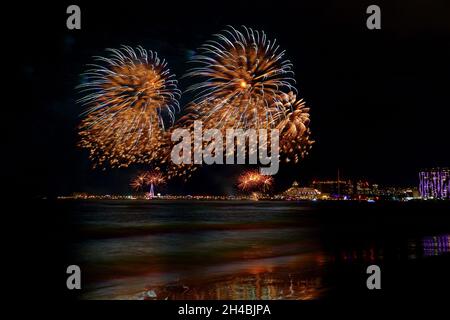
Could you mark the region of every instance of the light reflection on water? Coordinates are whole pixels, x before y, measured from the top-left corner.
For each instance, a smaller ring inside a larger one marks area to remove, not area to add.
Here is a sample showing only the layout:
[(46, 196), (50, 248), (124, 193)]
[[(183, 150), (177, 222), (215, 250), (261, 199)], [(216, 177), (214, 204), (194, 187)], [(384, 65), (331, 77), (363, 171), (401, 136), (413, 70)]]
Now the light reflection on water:
[[(162, 297), (167, 297), (171, 299), (195, 299), (242, 300), (267, 300), (288, 299), (311, 300), (319, 298), (322, 294), (323, 288), (320, 277), (302, 278), (291, 275), (286, 278), (273, 276), (273, 274), (259, 273), (254, 275), (240, 276), (215, 283), (208, 289), (203, 289), (194, 288), (191, 290), (187, 287), (183, 292), (171, 292), (165, 288), (161, 291)], [(145, 292), (144, 299), (148, 299), (147, 297)]]
[(423, 255), (426, 256), (438, 256), (443, 254), (450, 253), (450, 235), (446, 234), (447, 235), (440, 235), (436, 236), (424, 237), (422, 240)]
[(273, 258), (245, 260), (200, 267), (198, 269), (181, 271), (170, 274), (162, 270), (158, 273), (153, 273), (132, 277), (119, 278), (96, 284), (94, 288), (86, 293), (82, 298), (89, 299), (238, 299), (258, 300), (263, 299), (291, 299), (308, 300), (320, 298), (325, 293), (327, 289), (322, 282), (323, 267), (326, 262), (326, 257), (319, 253), (290, 256), (285, 256)]
[[(383, 263), (386, 256), (397, 250), (398, 243), (392, 244), (349, 236), (350, 242), (344, 245), (340, 244), (330, 248), (323, 245), (323, 234), (318, 233), (320, 221), (310, 221), (317, 213), (312, 206), (293, 203), (274, 204), (252, 203), (230, 205), (229, 203), (186, 204), (174, 203), (115, 203), (86, 203), (76, 211), (74, 224), (80, 227), (81, 238), (72, 245), (86, 282), (82, 299), (297, 299), (306, 300), (324, 298), (330, 289), (328, 274), (331, 267), (345, 265)], [(404, 243), (407, 260), (450, 253), (449, 234), (412, 239)], [(335, 243), (331, 235), (328, 242)]]
[(159, 299), (163, 298), (176, 299), (244, 299), (248, 300), (261, 299), (296, 299), (307, 300), (319, 298), (326, 290), (322, 283), (322, 267), (325, 262), (325, 257), (319, 253), (241, 261), (222, 266), (216, 266), (208, 268), (207, 273), (211, 278), (202, 280), (203, 274), (199, 273), (185, 280), (194, 285), (184, 285), (182, 290), (176, 290), (177, 285), (170, 287), (164, 286), (155, 289)]

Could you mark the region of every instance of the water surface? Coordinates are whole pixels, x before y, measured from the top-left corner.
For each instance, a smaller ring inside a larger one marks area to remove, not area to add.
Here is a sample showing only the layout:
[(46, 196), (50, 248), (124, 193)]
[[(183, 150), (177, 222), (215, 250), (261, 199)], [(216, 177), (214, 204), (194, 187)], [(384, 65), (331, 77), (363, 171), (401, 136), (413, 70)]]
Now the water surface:
[(378, 204), (331, 202), (326, 203), (269, 201), (265, 202), (245, 201), (164, 201), (160, 200), (140, 201), (67, 201), (64, 205), (73, 232), (68, 243), (70, 255), (82, 269), (85, 283), (81, 299), (299, 299), (304, 300), (329, 298), (344, 293), (354, 293), (365, 290), (365, 268), (372, 263), (392, 270), (400, 266), (410, 266), (412, 261), (425, 261), (425, 266), (435, 263), (435, 257), (447, 257), (450, 249), (448, 215), (444, 215), (447, 204)]

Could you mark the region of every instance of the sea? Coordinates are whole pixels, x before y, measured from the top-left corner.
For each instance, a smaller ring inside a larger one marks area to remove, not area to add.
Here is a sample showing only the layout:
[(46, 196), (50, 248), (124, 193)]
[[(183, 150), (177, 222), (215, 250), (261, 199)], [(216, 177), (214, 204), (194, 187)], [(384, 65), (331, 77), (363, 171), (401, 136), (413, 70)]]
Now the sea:
[[(52, 260), (64, 265), (76, 265), (80, 267), (82, 279), (82, 290), (78, 290), (77, 299), (94, 300), (322, 300), (380, 297), (394, 297), (398, 294), (420, 296), (448, 289), (450, 274), (450, 203), (435, 201), (383, 202), (372, 203), (348, 201), (221, 201), (181, 200), (173, 201), (153, 199), (147, 200), (48, 200), (51, 208), (54, 232), (47, 234)], [(374, 265), (380, 268), (382, 290), (370, 290), (367, 285), (368, 267)]]

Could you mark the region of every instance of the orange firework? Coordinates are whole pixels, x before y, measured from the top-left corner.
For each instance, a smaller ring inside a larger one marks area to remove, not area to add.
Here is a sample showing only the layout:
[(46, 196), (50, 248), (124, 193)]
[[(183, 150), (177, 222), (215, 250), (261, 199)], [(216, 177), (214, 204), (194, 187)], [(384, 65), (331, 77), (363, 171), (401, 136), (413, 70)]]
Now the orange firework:
[(291, 92), (295, 92), (292, 65), (290, 61), (284, 58), (285, 52), (280, 50), (275, 41), (268, 40), (264, 31), (259, 31), (244, 27), (242, 32), (230, 26), (213, 41), (208, 42), (200, 48), (200, 53), (193, 57), (192, 63), (196, 66), (186, 75), (199, 79), (198, 83), (188, 88), (198, 94), (191, 107), (204, 115), (202, 120), (213, 123), (216, 128), (257, 128), (274, 128), (279, 120), (284, 117), (285, 109), (285, 95)]
[(121, 49), (107, 49), (110, 53), (109, 57), (96, 57), (102, 65), (93, 65), (84, 75), (87, 81), (78, 87), (87, 94), (78, 101), (88, 108), (80, 126), (80, 147), (90, 150), (90, 157), (96, 164), (101, 166), (108, 164), (113, 167), (125, 167), (132, 163), (147, 163), (155, 158), (158, 147), (162, 140), (166, 138), (165, 129), (165, 117), (170, 122), (174, 121), (180, 93), (177, 87), (177, 82), (170, 73), (166, 62), (158, 57), (157, 53), (139, 47), (135, 50), (124, 45)]
[(145, 183), (148, 185), (155, 185), (155, 186), (164, 184), (166, 181), (165, 182), (165, 178), (160, 172), (154, 171), (150, 171), (145, 173)]
[(146, 171), (148, 172), (143, 172), (141, 173), (131, 181), (130, 186), (136, 191), (144, 189), (144, 187), (151, 186), (151, 185), (156, 186), (162, 185), (166, 183), (166, 180), (163, 174), (157, 171)]
[(257, 190), (268, 191), (273, 184), (273, 180), (272, 176), (261, 175), (258, 170), (253, 170), (244, 173), (239, 177), (238, 182), (238, 187), (243, 191), (253, 191)]
[(307, 155), (314, 141), (309, 139), (310, 133), (309, 124), (310, 120), (309, 115), (309, 108), (306, 107), (304, 100), (298, 100), (293, 103), (293, 111), (288, 112), (287, 117), (280, 122), (277, 127), (280, 133), (280, 153), (284, 158), (286, 162), (291, 161), (291, 157), (296, 164), (299, 160)]
[(144, 174), (140, 174), (135, 178), (131, 181), (130, 186), (135, 190), (140, 190), (144, 187), (146, 182), (145, 181), (145, 172)]
[[(79, 145), (89, 151), (89, 156), (96, 166), (126, 167), (135, 163), (151, 164), (156, 170), (164, 166), (165, 180), (179, 175), (188, 179), (197, 166), (190, 164), (177, 165), (171, 162), (171, 152), (175, 142), (171, 141), (171, 133), (178, 128), (188, 129), (193, 135), (193, 122), (200, 119), (203, 129), (218, 129), (224, 137), (227, 129), (255, 129), (257, 135), (261, 134), (257, 129), (265, 129), (269, 138), (274, 129), (280, 132), (280, 159), (297, 162), (308, 154), (311, 145), (309, 123), (309, 109), (297, 95), (292, 64), (285, 56), (285, 51), (280, 49), (275, 40), (270, 40), (264, 32), (244, 27), (237, 29), (229, 26), (212, 41), (206, 42), (192, 59), (192, 67), (186, 75), (197, 81), (187, 89), (195, 94), (194, 100), (187, 104), (184, 116), (175, 122), (175, 113), (179, 107), (178, 100), (180, 96), (176, 81), (164, 61), (154, 52), (139, 47), (135, 49), (125, 46), (118, 49), (108, 49), (108, 57), (97, 57), (98, 64), (93, 64), (84, 74), (85, 82), (79, 86), (85, 95), (78, 101), (87, 108), (79, 128), (80, 141)], [(134, 188), (141, 189), (148, 184), (137, 179), (131, 183)], [(271, 178), (259, 184), (266, 191), (272, 182)], [(248, 149), (246, 158), (258, 150), (254, 147)], [(192, 140), (192, 151), (198, 151)], [(206, 142), (197, 147), (205, 147)]]
[(214, 128), (219, 129), (224, 136), (228, 128), (253, 129), (278, 129), (280, 133), (280, 154), (287, 162), (292, 159), (296, 162), (306, 155), (311, 146), (309, 124), (309, 108), (305, 108), (303, 100), (299, 100), (296, 93), (294, 75), (291, 62), (285, 58), (285, 51), (280, 50), (275, 41), (269, 40), (264, 32), (244, 27), (240, 30), (230, 27), (217, 35), (215, 40), (208, 42), (200, 48), (199, 54), (193, 57), (191, 62), (195, 65), (186, 75), (199, 80), (196, 84), (192, 85), (188, 90), (196, 93), (196, 98), (188, 107), (185, 115), (178, 121), (178, 125), (187, 128), (191, 128), (194, 120), (201, 120), (205, 129)]

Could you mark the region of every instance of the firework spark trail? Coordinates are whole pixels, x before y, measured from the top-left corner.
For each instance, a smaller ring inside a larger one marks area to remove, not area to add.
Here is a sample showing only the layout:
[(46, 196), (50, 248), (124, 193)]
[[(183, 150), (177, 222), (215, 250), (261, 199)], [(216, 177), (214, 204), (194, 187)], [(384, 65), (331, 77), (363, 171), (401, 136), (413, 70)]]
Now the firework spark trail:
[[(125, 167), (133, 163), (152, 163), (156, 169), (165, 167), (168, 179), (177, 176), (189, 177), (198, 167), (192, 164), (176, 165), (169, 160), (172, 148), (171, 134), (175, 129), (184, 128), (193, 132), (194, 120), (200, 120), (204, 129), (219, 129), (224, 137), (227, 129), (266, 129), (268, 138), (272, 129), (278, 129), (280, 133), (280, 157), (285, 160), (297, 162), (307, 154), (313, 142), (309, 138), (309, 110), (297, 95), (292, 65), (276, 42), (268, 39), (264, 32), (244, 27), (240, 30), (229, 27), (202, 46), (192, 60), (193, 68), (185, 75), (197, 81), (186, 90), (195, 93), (195, 99), (185, 107), (185, 115), (175, 122), (175, 111), (179, 108), (178, 101), (181, 92), (177, 89), (177, 82), (170, 73), (165, 61), (160, 59), (157, 54), (139, 47), (135, 50), (125, 46), (120, 49), (107, 49), (110, 57), (96, 57), (98, 64), (92, 64), (85, 74), (87, 82), (79, 86), (86, 95), (78, 101), (88, 108), (80, 126), (80, 146), (89, 150), (91, 159), (99, 166)], [(168, 116), (172, 126), (166, 126), (163, 114)], [(249, 148), (247, 156), (257, 150)]]
[[(203, 129), (219, 129), (224, 137), (227, 129), (255, 129), (258, 135), (258, 129), (266, 129), (268, 138), (272, 129), (278, 129), (280, 133), (280, 155), (282, 159), (288, 162), (292, 160), (296, 163), (307, 154), (313, 142), (309, 138), (309, 109), (305, 107), (303, 100), (297, 99), (293, 76), (292, 65), (289, 60), (284, 59), (284, 51), (280, 51), (276, 41), (269, 41), (265, 33), (244, 27), (242, 32), (232, 27), (216, 35), (216, 39), (208, 42), (201, 47), (198, 54), (193, 57), (191, 63), (195, 65), (185, 76), (198, 81), (187, 90), (195, 93), (196, 97), (187, 107), (183, 116), (177, 121), (172, 129), (181, 128), (188, 128), (191, 132), (192, 150), (196, 151), (193, 141), (193, 129), (194, 121), (198, 120), (202, 121)], [(169, 176), (189, 176), (196, 167), (195, 165), (169, 165)], [(258, 150), (248, 147), (246, 158)], [(169, 157), (165, 154), (165, 163)]]
[(130, 185), (133, 189), (137, 191), (142, 189), (145, 185), (145, 173), (141, 174), (140, 173), (137, 177), (133, 178), (130, 184)]
[(261, 175), (258, 170), (252, 170), (243, 173), (238, 180), (238, 188), (243, 191), (261, 191), (265, 192), (269, 190), (272, 186), (273, 182), (273, 178), (271, 176)]
[(136, 177), (132, 179), (130, 185), (133, 189), (137, 191), (142, 190), (147, 186), (154, 185), (154, 186), (158, 186), (162, 185), (166, 183), (166, 179), (164, 175), (160, 172), (155, 170), (151, 170), (153, 171), (148, 171), (139, 173)]
[[(241, 30), (231, 27), (216, 35), (214, 39), (201, 46), (198, 54), (193, 57), (191, 62), (195, 66), (184, 76), (196, 79), (197, 83), (189, 87), (187, 91), (191, 91), (197, 95), (186, 109), (185, 115), (177, 121), (176, 126), (193, 129), (193, 121), (202, 120), (204, 129), (217, 128), (225, 135), (228, 128), (239, 128), (244, 130), (253, 129), (266, 129), (268, 138), (272, 129), (278, 129), (280, 133), (280, 155), (282, 159), (288, 162), (292, 160), (296, 163), (307, 154), (313, 142), (309, 138), (310, 134), (309, 125), (309, 109), (304, 106), (303, 100), (297, 98), (291, 62), (284, 58), (286, 51), (281, 51), (275, 41), (269, 40), (264, 32), (245, 27)], [(248, 156), (258, 150), (248, 148)]]
[(278, 125), (278, 129), (280, 130), (280, 154), (282, 154), (287, 162), (293, 160), (296, 164), (302, 158), (307, 155), (314, 141), (309, 139), (310, 133), (309, 124), (310, 120), (309, 115), (309, 108), (306, 107), (304, 100), (297, 100), (293, 105), (293, 111), (289, 112), (286, 118), (281, 121)]
[(284, 103), (285, 93), (296, 92), (291, 61), (284, 59), (285, 51), (280, 51), (276, 41), (268, 40), (264, 32), (244, 27), (242, 32), (230, 26), (220, 34), (216, 34), (216, 40), (209, 41), (199, 49), (199, 54), (195, 55), (191, 61), (195, 66), (185, 76), (195, 78), (200, 82), (189, 87), (188, 91), (196, 92), (196, 96), (190, 108), (195, 109), (204, 114), (203, 120), (217, 124), (214, 127), (225, 128), (262, 128), (266, 129), (275, 127), (275, 119), (282, 118), (286, 111)]
[(98, 64), (91, 64), (89, 69), (83, 74), (87, 81), (78, 87), (85, 96), (78, 100), (86, 109), (80, 128), (80, 147), (90, 150), (90, 158), (95, 162), (94, 166), (103, 166), (108, 164), (112, 167), (125, 167), (132, 163), (150, 163), (157, 155), (158, 147), (162, 140), (166, 138), (165, 114), (169, 119), (169, 123), (173, 123), (175, 119), (175, 113), (179, 108), (178, 100), (181, 92), (177, 89), (177, 83), (167, 66), (167, 63), (159, 58), (156, 52), (146, 50), (141, 47), (133, 48), (124, 45), (120, 49), (107, 49), (109, 57), (95, 57)]

